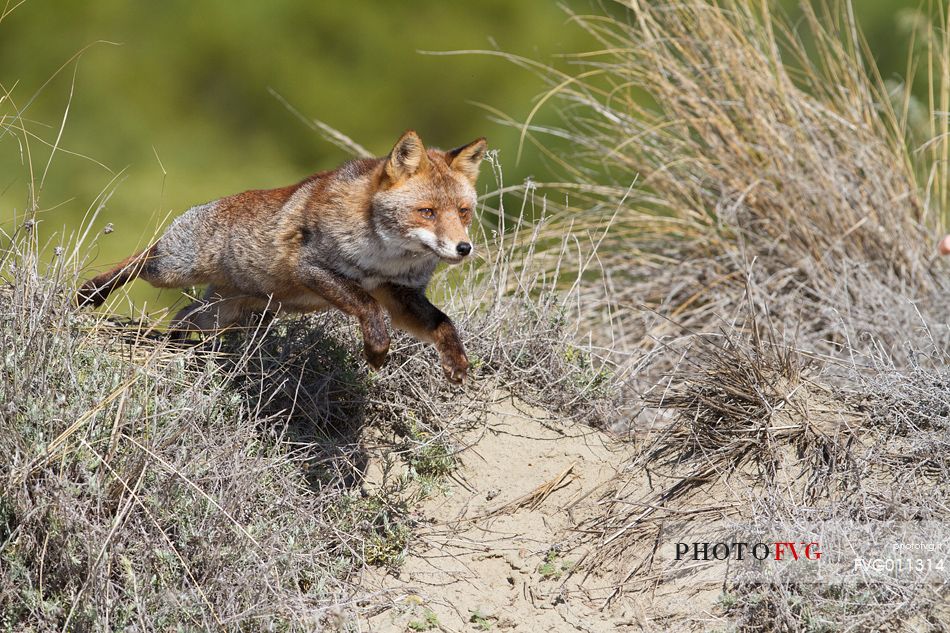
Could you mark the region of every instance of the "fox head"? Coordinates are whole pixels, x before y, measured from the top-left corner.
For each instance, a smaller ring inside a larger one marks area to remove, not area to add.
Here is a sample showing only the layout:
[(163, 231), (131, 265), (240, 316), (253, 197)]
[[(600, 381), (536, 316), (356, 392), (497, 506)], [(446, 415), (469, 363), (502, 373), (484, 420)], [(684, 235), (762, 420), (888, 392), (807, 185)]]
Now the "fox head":
[(406, 251), (432, 253), (444, 261), (455, 264), (462, 261), (474, 251), (468, 232), (476, 199), (475, 185), (479, 168), (487, 147), (484, 137), (449, 152), (425, 148), (417, 134), (410, 130), (402, 135), (385, 161), (381, 182), (372, 199), (373, 219), (377, 233), (389, 244), (402, 246)]

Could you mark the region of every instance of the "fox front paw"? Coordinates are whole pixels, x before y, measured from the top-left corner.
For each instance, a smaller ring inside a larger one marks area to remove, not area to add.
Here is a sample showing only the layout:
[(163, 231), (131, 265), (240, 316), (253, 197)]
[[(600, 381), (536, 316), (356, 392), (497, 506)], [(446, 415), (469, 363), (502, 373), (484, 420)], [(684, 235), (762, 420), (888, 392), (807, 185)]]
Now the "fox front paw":
[(455, 354), (446, 354), (442, 359), (442, 368), (447, 379), (451, 382), (459, 385), (463, 384), (467, 376), (470, 364), (464, 353), (457, 353)]

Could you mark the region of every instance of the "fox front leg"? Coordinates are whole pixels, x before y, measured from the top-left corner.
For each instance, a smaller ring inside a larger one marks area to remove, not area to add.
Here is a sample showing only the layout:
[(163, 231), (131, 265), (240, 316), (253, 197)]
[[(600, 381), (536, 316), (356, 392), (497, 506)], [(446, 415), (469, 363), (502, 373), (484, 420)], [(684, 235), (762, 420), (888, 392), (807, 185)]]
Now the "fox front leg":
[(383, 310), (379, 303), (359, 285), (348, 279), (324, 270), (312, 267), (304, 271), (303, 281), (307, 288), (320, 296), (336, 308), (358, 320), (361, 328), (364, 344), (364, 353), (367, 361), (373, 369), (379, 370), (385, 362), (390, 346), (390, 338), (387, 329)]
[(374, 295), (385, 305), (391, 316), (395, 326), (408, 332), (420, 340), (434, 344), (440, 355), (442, 368), (448, 380), (457, 384), (463, 383), (468, 373), (469, 363), (462, 342), (454, 325), (448, 316), (431, 303), (425, 295), (424, 289), (405, 287), (387, 284), (374, 291)]

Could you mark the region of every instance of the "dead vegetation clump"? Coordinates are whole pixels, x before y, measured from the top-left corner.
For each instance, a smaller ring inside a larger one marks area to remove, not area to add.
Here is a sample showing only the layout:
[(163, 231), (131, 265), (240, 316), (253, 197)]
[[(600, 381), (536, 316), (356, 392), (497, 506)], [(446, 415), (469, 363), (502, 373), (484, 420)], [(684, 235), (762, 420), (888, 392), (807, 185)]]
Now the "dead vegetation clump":
[[(803, 3), (804, 20), (793, 27), (767, 3), (738, 0), (660, 3), (629, 0), (622, 15), (573, 16), (603, 47), (575, 57), (564, 72), (517, 60), (537, 70), (552, 86), (521, 127), (524, 141), (546, 154), (565, 176), (565, 182), (544, 185), (564, 193), (551, 199), (567, 201), (559, 225), (599, 235), (610, 225), (596, 252), (605, 269), (607, 284), (586, 286), (588, 317), (596, 332), (612, 324), (616, 346), (635, 353), (676, 332), (675, 324), (705, 333), (733, 318), (744, 299), (747, 276), (753, 275), (770, 312), (813, 351), (847, 355), (846, 348), (886, 345), (896, 357), (910, 333), (904, 326), (920, 312), (928, 324), (939, 324), (945, 307), (946, 268), (934, 262), (938, 222), (947, 205), (947, 119), (939, 109), (949, 96), (947, 44), (926, 19), (918, 40), (929, 44), (915, 64), (933, 69), (931, 118), (923, 123), (909, 117), (915, 103), (908, 83), (897, 86), (878, 77), (847, 3), (817, 7)], [(549, 104), (558, 110), (561, 127), (534, 124), (533, 114)], [(548, 148), (549, 140), (570, 143), (569, 153)], [(945, 343), (945, 328), (936, 328), (932, 334)]]
[(947, 457), (950, 446), (950, 387), (945, 356), (934, 367), (932, 358), (912, 363), (907, 367), (898, 369), (887, 359), (878, 360), (877, 370), (869, 375), (863, 370), (854, 370), (854, 381), (858, 386), (850, 397), (861, 407), (867, 418), (866, 432), (873, 438), (867, 445), (865, 459), (870, 464), (869, 473), (874, 474), (871, 498), (878, 504), (870, 516), (920, 521), (945, 521), (950, 493), (950, 462)]
[[(778, 341), (766, 316), (753, 314), (751, 321), (715, 334), (693, 336), (668, 378), (646, 395), (638, 433), (644, 448), (600, 498), (605, 512), (580, 525), (578, 538), (589, 550), (576, 569), (600, 583), (609, 578), (615, 587), (605, 603), (646, 594), (660, 597), (661, 603), (693, 599), (708, 611), (688, 626), (700, 629), (727, 624), (741, 631), (807, 631), (843, 627), (861, 631), (903, 630), (947, 630), (946, 574), (905, 573), (885, 578), (855, 575), (854, 559), (895, 559), (895, 544), (946, 544), (950, 502), (950, 472), (947, 468), (947, 373), (941, 368), (895, 370), (892, 360), (864, 359), (878, 364), (838, 368), (839, 378), (828, 381), (821, 366), (803, 352)], [(826, 559), (820, 581), (808, 576), (808, 566), (791, 564), (763, 570), (748, 561), (674, 558), (676, 544), (788, 541), (818, 543)], [(850, 376), (847, 386), (839, 385), (841, 372)]]
[(666, 471), (681, 471), (690, 464), (698, 464), (701, 470), (692, 472), (661, 496), (663, 501), (670, 500), (692, 488), (738, 471), (748, 464), (754, 468), (757, 479), (766, 485), (773, 483), (783, 460), (785, 447), (795, 447), (800, 454), (833, 451), (832, 444), (823, 441), (828, 430), (821, 425), (827, 420), (813, 410), (819, 401), (826, 405), (816, 384), (809, 379), (809, 370), (800, 356), (752, 323), (749, 327), (754, 334), (748, 341), (738, 337), (736, 331), (725, 330), (716, 335), (703, 335), (691, 341), (691, 350), (671, 375), (669, 382), (659, 385), (644, 398), (645, 407), (675, 418), (678, 422), (657, 430), (656, 439), (644, 450), (643, 461), (655, 476)]
[[(803, 20), (793, 25), (769, 3), (746, 0), (624, 1), (600, 15), (571, 17), (602, 45), (555, 69), (519, 57), (512, 60), (539, 73), (551, 85), (523, 123), (507, 120), (564, 175), (563, 181), (535, 187), (548, 190), (553, 219), (544, 230), (589, 231), (605, 275), (602, 283), (586, 283), (579, 308), (597, 341), (608, 343), (629, 371), (628, 397), (643, 408), (627, 429), (643, 450), (602, 497), (605, 514), (584, 524), (578, 538), (591, 548), (578, 570), (617, 583), (608, 603), (626, 593), (683, 601), (721, 591), (730, 569), (670, 562), (670, 546), (677, 538), (707, 541), (733, 536), (737, 525), (761, 525), (772, 538), (794, 537), (818, 522), (946, 521), (945, 426), (948, 270), (935, 254), (950, 190), (948, 124), (950, 51), (944, 11), (916, 20), (915, 46), (903, 84), (878, 75), (848, 3), (802, 3)], [(912, 618), (916, 627), (947, 630), (944, 590), (906, 579), (840, 588), (797, 582), (733, 583), (739, 590), (707, 608), (743, 630), (882, 630)], [(911, 93), (915, 69), (927, 69), (930, 91), (924, 104)], [(560, 121), (541, 125), (536, 113), (553, 107)], [(868, 547), (885, 550), (883, 537), (875, 536)], [(713, 617), (692, 624), (709, 627)]]

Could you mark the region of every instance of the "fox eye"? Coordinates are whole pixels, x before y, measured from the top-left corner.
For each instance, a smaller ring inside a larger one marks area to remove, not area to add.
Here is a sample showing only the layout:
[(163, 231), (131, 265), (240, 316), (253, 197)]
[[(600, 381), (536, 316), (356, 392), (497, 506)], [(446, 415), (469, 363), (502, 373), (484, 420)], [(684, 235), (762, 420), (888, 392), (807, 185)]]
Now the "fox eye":
[(417, 210), (419, 214), (423, 217), (427, 219), (432, 219), (435, 215), (434, 209), (430, 208), (421, 208)]

